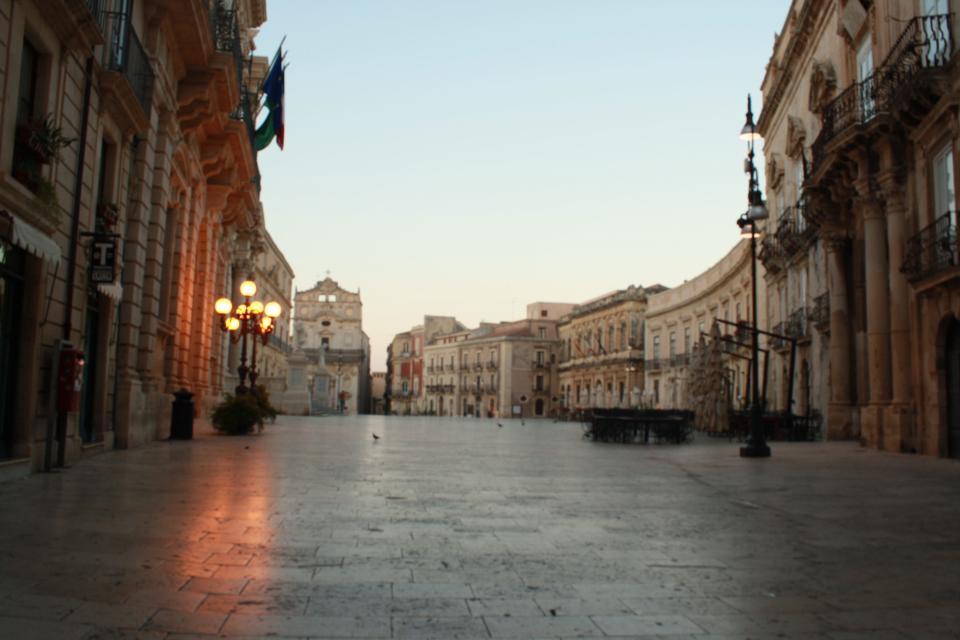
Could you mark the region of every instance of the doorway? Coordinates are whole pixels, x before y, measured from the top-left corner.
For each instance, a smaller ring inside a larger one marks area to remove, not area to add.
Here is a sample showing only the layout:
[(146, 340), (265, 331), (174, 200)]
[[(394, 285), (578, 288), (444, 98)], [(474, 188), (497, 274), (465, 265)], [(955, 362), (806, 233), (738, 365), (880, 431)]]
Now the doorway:
[(91, 443), (97, 440), (96, 420), (95, 409), (97, 372), (99, 367), (99, 336), (100, 330), (99, 297), (95, 289), (91, 288), (88, 292), (86, 308), (84, 348), (83, 346), (85, 362), (82, 374), (83, 378), (79, 430), (82, 443)]
[(947, 434), (948, 456), (955, 458), (960, 458), (960, 321), (953, 319), (950, 324), (947, 334), (947, 339), (945, 349), (946, 355)]
[(17, 358), (20, 342), (20, 314), (22, 307), (25, 255), (23, 251), (0, 240), (0, 459), (9, 458), (14, 455), (15, 435), (14, 405), (17, 398)]

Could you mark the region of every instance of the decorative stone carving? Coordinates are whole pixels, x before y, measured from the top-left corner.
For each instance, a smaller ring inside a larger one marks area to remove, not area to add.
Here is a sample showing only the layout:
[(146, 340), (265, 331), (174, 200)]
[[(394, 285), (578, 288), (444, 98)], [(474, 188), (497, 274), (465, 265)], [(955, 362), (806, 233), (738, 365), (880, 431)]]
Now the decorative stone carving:
[(769, 189), (778, 190), (784, 176), (784, 163), (779, 153), (771, 152), (768, 156), (765, 173)]
[(788, 116), (787, 152), (790, 157), (798, 157), (802, 154), (804, 145), (806, 140), (806, 131), (803, 122), (799, 117), (793, 116)]
[(837, 86), (837, 79), (836, 72), (830, 60), (821, 62), (815, 60), (812, 68), (808, 101), (808, 107), (811, 112), (816, 113), (820, 113), (833, 97), (835, 91)]

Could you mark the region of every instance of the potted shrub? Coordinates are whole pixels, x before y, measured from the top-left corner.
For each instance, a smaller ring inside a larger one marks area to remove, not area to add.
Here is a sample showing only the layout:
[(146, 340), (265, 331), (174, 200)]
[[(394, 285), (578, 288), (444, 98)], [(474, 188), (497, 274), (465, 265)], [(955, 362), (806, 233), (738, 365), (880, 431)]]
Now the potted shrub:
[(262, 421), (261, 409), (255, 397), (251, 394), (246, 394), (234, 396), (228, 394), (225, 399), (215, 408), (211, 418), (212, 425), (219, 431), (229, 435), (242, 435), (249, 434), (257, 424)]
[(25, 152), (32, 154), (34, 160), (39, 164), (47, 164), (55, 158), (60, 149), (71, 144), (74, 140), (64, 136), (60, 127), (55, 127), (52, 114), (48, 114), (45, 118), (29, 120), (22, 123), (17, 127), (17, 141)]

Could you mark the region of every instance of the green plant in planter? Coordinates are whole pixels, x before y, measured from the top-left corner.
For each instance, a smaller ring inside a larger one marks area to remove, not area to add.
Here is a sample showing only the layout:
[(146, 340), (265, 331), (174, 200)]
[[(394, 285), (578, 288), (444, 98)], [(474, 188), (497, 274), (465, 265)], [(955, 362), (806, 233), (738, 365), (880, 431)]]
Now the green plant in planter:
[(270, 403), (269, 393), (264, 385), (256, 385), (253, 389), (252, 395), (256, 398), (257, 403), (262, 415), (262, 419), (268, 420), (272, 423), (275, 422), (278, 412), (276, 408)]
[(55, 222), (59, 222), (61, 212), (57, 197), (55, 185), (41, 175), (37, 175), (32, 186), (33, 191), (43, 207), (42, 213), (49, 219)]
[(249, 434), (255, 427), (262, 432), (265, 420), (275, 421), (278, 412), (271, 404), (269, 400), (269, 394), (263, 385), (257, 385), (245, 394), (234, 396), (228, 394), (223, 402), (216, 407), (211, 418), (213, 425), (218, 431), (231, 435), (240, 435)]
[(219, 431), (229, 435), (242, 435), (249, 434), (257, 424), (262, 422), (263, 418), (262, 409), (253, 394), (248, 394), (233, 396), (228, 394), (223, 402), (216, 406), (211, 418), (212, 425)]

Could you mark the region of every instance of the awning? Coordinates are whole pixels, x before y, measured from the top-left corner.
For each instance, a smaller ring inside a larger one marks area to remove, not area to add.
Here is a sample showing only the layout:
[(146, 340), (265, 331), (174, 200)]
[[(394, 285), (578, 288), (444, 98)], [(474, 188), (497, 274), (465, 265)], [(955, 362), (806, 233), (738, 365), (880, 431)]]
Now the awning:
[(97, 287), (98, 291), (104, 295), (118, 302), (120, 302), (122, 298), (122, 285), (118, 283), (113, 283), (109, 284), (98, 284)]
[(60, 246), (48, 235), (16, 216), (12, 216), (11, 242), (37, 257), (48, 261), (54, 265), (58, 265), (61, 257)]

